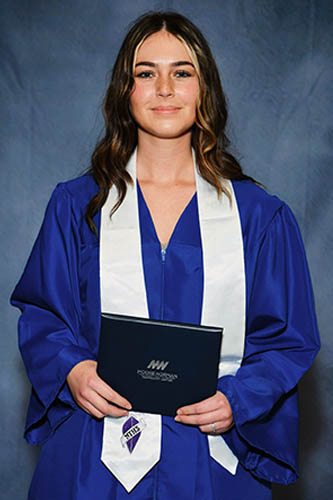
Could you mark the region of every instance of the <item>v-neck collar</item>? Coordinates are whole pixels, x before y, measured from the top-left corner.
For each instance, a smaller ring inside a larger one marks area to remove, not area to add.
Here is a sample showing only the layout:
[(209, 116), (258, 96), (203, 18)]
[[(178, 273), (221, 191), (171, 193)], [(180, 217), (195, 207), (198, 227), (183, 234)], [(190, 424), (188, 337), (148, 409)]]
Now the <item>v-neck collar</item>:
[[(195, 219), (199, 230), (198, 215), (197, 205), (196, 203), (197, 193), (195, 192), (181, 213), (174, 227), (171, 235), (168, 241), (167, 245), (162, 245), (158, 237), (156, 229), (149, 209), (144, 197), (139, 183), (136, 178), (138, 197), (139, 208), (140, 204), (143, 209), (145, 218), (148, 222), (151, 230), (150, 233), (153, 240), (158, 244), (160, 248), (165, 250), (168, 249), (175, 239), (177, 241), (177, 236), (179, 229), (188, 216)], [(200, 244), (200, 229), (199, 231), (199, 241), (194, 235), (188, 243), (193, 245), (194, 244)], [(186, 239), (180, 238), (180, 242), (187, 243)]]

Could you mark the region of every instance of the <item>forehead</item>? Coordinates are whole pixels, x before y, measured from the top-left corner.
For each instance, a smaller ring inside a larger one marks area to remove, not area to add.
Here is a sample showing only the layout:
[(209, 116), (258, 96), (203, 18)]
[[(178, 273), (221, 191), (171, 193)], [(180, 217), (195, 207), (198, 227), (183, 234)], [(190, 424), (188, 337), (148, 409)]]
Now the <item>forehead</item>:
[(141, 45), (138, 49), (136, 58), (136, 62), (145, 61), (153, 61), (157, 62), (160, 60), (168, 61), (168, 60), (172, 61), (176, 60), (191, 61), (191, 58), (185, 45), (176, 37), (172, 34), (164, 30), (163, 30), (149, 36)]

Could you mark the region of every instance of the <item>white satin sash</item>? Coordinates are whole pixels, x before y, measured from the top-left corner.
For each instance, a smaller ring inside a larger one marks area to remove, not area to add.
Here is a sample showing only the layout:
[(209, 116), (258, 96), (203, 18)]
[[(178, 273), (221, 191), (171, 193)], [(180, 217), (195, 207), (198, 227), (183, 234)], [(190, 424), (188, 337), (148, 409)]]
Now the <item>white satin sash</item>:
[[(224, 330), (221, 358), (219, 366), (219, 376), (236, 373), (242, 361), (244, 347), (245, 325), (245, 277), (242, 233), (236, 198), (230, 181), (225, 181), (232, 196), (231, 204), (225, 195), (218, 199), (216, 190), (201, 177), (196, 166), (194, 150), (192, 150), (194, 163), (203, 254), (204, 276), (203, 301), (201, 325), (222, 326)], [(125, 199), (110, 221), (109, 214), (117, 198), (117, 188), (111, 188), (101, 215), (100, 262), (101, 307), (103, 312), (115, 313), (149, 318), (143, 270), (136, 179), (136, 149), (128, 162), (127, 169), (134, 182), (133, 187), (129, 185)], [(129, 417), (104, 417), (103, 445), (101, 459), (122, 484), (129, 493), (141, 479), (160, 460), (161, 434), (161, 416), (130, 411), (130, 416), (144, 424), (140, 437), (132, 451), (123, 445), (124, 438), (123, 425)], [(208, 435), (210, 454), (217, 462), (234, 475), (239, 461), (220, 435)]]

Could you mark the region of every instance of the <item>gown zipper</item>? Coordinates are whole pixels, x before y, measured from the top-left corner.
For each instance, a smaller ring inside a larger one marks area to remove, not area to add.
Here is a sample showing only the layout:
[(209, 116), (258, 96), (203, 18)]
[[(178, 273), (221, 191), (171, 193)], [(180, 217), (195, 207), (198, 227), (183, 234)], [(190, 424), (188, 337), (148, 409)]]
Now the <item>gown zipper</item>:
[(163, 320), (164, 318), (164, 298), (165, 278), (165, 270), (166, 250), (166, 246), (165, 248), (161, 245), (160, 249), (161, 255), (162, 268), (161, 273), (162, 271), (161, 284), (161, 300), (160, 319)]
[[(165, 269), (166, 251), (166, 247), (164, 248), (161, 244), (160, 246), (160, 250), (162, 267), (161, 272), (162, 272), (161, 281), (161, 296), (160, 319), (162, 320), (164, 317), (164, 286), (165, 278), (164, 280)], [(153, 500), (157, 500), (158, 496), (157, 497), (158, 493), (157, 489), (158, 487), (158, 481), (159, 465), (158, 463), (155, 467), (154, 475), (153, 492)]]

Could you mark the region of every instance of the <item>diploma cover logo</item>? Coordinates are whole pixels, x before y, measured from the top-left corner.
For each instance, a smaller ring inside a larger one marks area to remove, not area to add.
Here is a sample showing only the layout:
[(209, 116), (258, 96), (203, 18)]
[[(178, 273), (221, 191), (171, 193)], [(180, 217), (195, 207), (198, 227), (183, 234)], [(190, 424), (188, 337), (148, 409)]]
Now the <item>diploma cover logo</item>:
[(148, 363), (145, 369), (137, 369), (137, 375), (145, 380), (151, 380), (159, 382), (175, 382), (178, 378), (178, 374), (165, 372), (164, 371), (170, 363), (170, 361), (163, 360), (159, 360), (152, 359)]
[(147, 369), (158, 370), (165, 370), (169, 363), (169, 361), (152, 360), (148, 363), (147, 368)]
[(121, 443), (124, 448), (126, 445), (130, 453), (132, 453), (141, 435), (141, 433), (146, 426), (145, 420), (141, 419), (137, 420), (134, 416), (130, 416), (123, 425), (122, 430)]

